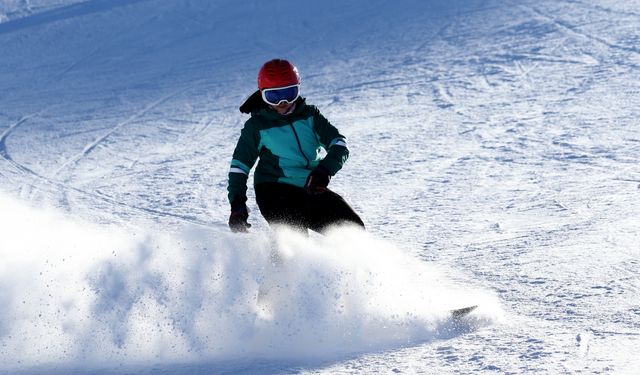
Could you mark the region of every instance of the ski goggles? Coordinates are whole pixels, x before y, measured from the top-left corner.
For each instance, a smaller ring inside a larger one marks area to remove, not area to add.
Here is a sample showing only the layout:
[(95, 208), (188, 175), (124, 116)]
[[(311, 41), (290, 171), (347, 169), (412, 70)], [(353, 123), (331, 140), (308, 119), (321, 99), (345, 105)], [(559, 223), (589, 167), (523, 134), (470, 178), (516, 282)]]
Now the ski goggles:
[(276, 106), (284, 102), (290, 104), (294, 102), (299, 96), (299, 84), (284, 87), (276, 88), (263, 89), (261, 92), (263, 100), (267, 103), (271, 105)]

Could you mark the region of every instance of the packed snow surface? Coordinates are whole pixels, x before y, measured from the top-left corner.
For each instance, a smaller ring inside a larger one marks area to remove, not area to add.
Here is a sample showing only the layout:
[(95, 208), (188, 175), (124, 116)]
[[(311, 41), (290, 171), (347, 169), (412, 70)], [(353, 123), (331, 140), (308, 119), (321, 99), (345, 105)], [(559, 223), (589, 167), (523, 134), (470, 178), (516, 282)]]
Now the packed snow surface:
[[(640, 367), (640, 131), (640, 3), (636, 1), (404, 0), (400, 1), (242, 2), (223, 0), (102, 0), (0, 1), (0, 373), (137, 373), (636, 373)], [(244, 236), (227, 230), (226, 180), (231, 154), (245, 118), (237, 108), (255, 88), (259, 65), (274, 57), (290, 58), (302, 72), (302, 95), (319, 107), (349, 140), (351, 158), (330, 184), (362, 215), (368, 231), (339, 227), (324, 236), (269, 229), (249, 192), (252, 232)], [(449, 310), (472, 304), (480, 307), (460, 322), (451, 319)]]

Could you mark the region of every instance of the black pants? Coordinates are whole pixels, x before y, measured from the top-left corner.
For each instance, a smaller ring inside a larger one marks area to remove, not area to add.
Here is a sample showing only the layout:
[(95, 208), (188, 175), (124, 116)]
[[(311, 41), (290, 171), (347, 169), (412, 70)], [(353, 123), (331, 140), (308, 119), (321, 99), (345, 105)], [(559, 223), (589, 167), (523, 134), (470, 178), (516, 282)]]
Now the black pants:
[(255, 186), (256, 200), (262, 215), (270, 225), (277, 224), (284, 224), (302, 229), (306, 228), (321, 232), (330, 226), (343, 223), (349, 223), (364, 227), (364, 223), (361, 219), (340, 195), (328, 190), (323, 193), (315, 195), (308, 194), (305, 189), (288, 184), (278, 183), (262, 183)]

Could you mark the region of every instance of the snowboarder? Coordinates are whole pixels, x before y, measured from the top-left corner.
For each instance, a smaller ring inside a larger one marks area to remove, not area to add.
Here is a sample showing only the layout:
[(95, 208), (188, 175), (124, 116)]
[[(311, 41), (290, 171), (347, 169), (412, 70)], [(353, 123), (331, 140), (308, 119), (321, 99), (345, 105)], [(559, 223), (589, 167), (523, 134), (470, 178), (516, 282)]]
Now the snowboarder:
[(229, 226), (233, 232), (246, 232), (249, 227), (246, 195), (248, 175), (255, 162), (259, 159), (254, 175), (254, 186), (257, 203), (261, 213), (270, 225), (284, 224), (305, 230), (310, 229), (319, 232), (334, 224), (349, 223), (364, 227), (361, 219), (341, 196), (326, 188), (332, 176), (341, 169), (349, 154), (345, 138), (320, 112), (316, 107), (306, 103), (304, 98), (300, 96), (300, 78), (297, 68), (287, 60), (275, 59), (264, 63), (258, 75), (258, 90), (251, 95), (240, 108), (240, 112), (252, 115), (245, 123), (234, 151), (228, 178), (228, 196), (231, 207)]

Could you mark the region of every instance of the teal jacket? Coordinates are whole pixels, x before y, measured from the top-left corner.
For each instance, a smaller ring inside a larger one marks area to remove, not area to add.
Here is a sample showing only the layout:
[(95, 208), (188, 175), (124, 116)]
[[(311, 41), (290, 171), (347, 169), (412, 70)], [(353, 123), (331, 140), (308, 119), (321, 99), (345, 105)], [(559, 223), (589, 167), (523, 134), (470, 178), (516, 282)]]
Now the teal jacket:
[(250, 113), (251, 117), (245, 123), (234, 151), (228, 178), (228, 197), (230, 202), (245, 202), (249, 172), (259, 158), (254, 175), (254, 185), (266, 182), (278, 182), (303, 187), (310, 172), (319, 165), (325, 167), (333, 177), (347, 160), (349, 153), (345, 138), (319, 111), (315, 106), (306, 104), (304, 98), (298, 98), (294, 111), (287, 115), (281, 115), (263, 102), (258, 91), (251, 96), (240, 109), (243, 113)]

